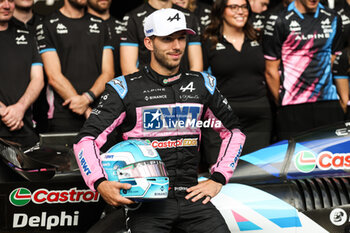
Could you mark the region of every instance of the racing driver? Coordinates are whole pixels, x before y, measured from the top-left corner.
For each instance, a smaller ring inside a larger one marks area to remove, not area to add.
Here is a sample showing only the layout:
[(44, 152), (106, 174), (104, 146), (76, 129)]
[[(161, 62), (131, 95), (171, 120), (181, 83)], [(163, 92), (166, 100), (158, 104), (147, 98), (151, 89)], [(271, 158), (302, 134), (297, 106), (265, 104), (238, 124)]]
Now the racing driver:
[[(130, 232), (169, 232), (173, 229), (179, 229), (186, 232), (196, 233), (213, 232), (224, 233), (229, 231), (224, 219), (216, 208), (210, 201), (212, 197), (216, 196), (232, 175), (236, 165), (246, 137), (239, 129), (239, 122), (226, 100), (216, 88), (216, 79), (208, 74), (196, 72), (180, 72), (179, 65), (186, 46), (186, 35), (196, 33), (191, 29), (187, 28), (184, 14), (174, 9), (168, 8), (155, 11), (146, 18), (144, 26), (145, 37), (144, 44), (151, 53), (151, 60), (149, 65), (130, 75), (117, 77), (108, 83), (98, 105), (93, 111), (78, 135), (78, 143), (74, 145), (74, 150), (83, 178), (90, 189), (98, 191), (107, 203), (114, 206), (133, 204), (132, 200), (120, 196), (120, 189), (129, 189), (132, 185), (108, 180), (100, 160), (100, 149), (106, 141), (108, 135), (117, 127), (121, 127), (124, 140), (136, 138), (147, 140), (156, 148), (166, 167), (169, 178), (169, 189), (168, 198), (150, 202), (143, 202), (139, 208), (133, 210), (127, 209), (127, 226)], [(217, 162), (212, 166), (210, 178), (198, 184), (197, 177), (197, 169), (199, 158), (198, 148), (200, 137), (200, 127), (212, 126), (220, 135), (222, 142)]]

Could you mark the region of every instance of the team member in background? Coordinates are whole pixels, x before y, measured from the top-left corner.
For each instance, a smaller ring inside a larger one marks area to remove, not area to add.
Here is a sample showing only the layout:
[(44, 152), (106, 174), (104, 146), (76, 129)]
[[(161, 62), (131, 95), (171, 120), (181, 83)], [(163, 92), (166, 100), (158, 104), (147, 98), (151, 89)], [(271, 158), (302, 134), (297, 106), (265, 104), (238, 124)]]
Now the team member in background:
[(262, 32), (264, 28), (266, 17), (266, 11), (268, 10), (269, 2), (271, 1), (267, 0), (249, 0), (249, 2), (251, 9), (252, 12), (250, 17), (249, 18), (250, 21), (256, 31), (261, 35)]
[(289, 5), (287, 9), (278, 14), (270, 15), (265, 27), (263, 45), (266, 62), (266, 75), (267, 83), (275, 101), (278, 106), (276, 119), (277, 123), (276, 129), (278, 139), (287, 139), (297, 133), (320, 126), (343, 120), (349, 95), (343, 91), (342, 85), (348, 85), (345, 79), (333, 79), (331, 71), (331, 65), (336, 53), (340, 51), (342, 45), (341, 36), (341, 23), (337, 14), (325, 7), (317, 1), (305, 0), (296, 0)]
[(42, 17), (37, 14), (36, 15), (33, 11), (34, 0), (14, 0), (15, 6), (14, 14), (13, 15), (12, 19), (16, 26), (30, 31), (30, 32), (34, 37), (36, 27), (40, 22), (42, 18)]
[(1, 118), (0, 123), (0, 138), (10, 140), (19, 143), (24, 147), (32, 146), (38, 141), (38, 137), (34, 131), (32, 119), (31, 108), (32, 104), (38, 96), (43, 86), (43, 70), (41, 60), (34, 39), (28, 31), (16, 28), (14, 24), (10, 21), (15, 7), (14, 2), (10, 0), (2, 0), (0, 3), (0, 80), (0, 114)]
[[(112, 0), (103, 1), (95, 0), (88, 0), (88, 12), (91, 14), (99, 17), (105, 21), (111, 34), (111, 38), (112, 44), (114, 48), (113, 55), (114, 53), (114, 64), (115, 76), (121, 76), (120, 61), (120, 52), (119, 48), (120, 40), (121, 33), (124, 27), (123, 28), (122, 22), (118, 20), (111, 15), (109, 10), (112, 2)], [(103, 149), (108, 150), (112, 146), (123, 140), (120, 133), (117, 128), (109, 137), (108, 143), (106, 143)]]
[(194, 0), (172, 0), (172, 3), (177, 5), (183, 8), (187, 9), (194, 14), (198, 21), (201, 28), (200, 31), (203, 32), (206, 27), (210, 24), (211, 5), (208, 4), (200, 1)]
[[(348, 85), (344, 85), (340, 87), (344, 89), (343, 91), (346, 95), (346, 93), (350, 94), (349, 91), (350, 70), (350, 38), (348, 37), (347, 47), (342, 50), (341, 53), (337, 54), (337, 56), (333, 64), (333, 74), (335, 79), (345, 79), (344, 81), (345, 83), (347, 79)], [(350, 105), (349, 107), (350, 102), (348, 102), (346, 117), (347, 121), (348, 120), (350, 119), (350, 109), (349, 111)]]
[[(196, 31), (200, 29), (196, 17), (191, 12), (172, 3), (172, 0), (149, 0), (127, 14), (124, 18), (126, 26), (121, 38), (120, 49), (120, 60), (122, 72), (123, 75), (129, 74), (138, 71), (138, 69), (149, 63), (150, 59), (150, 53), (146, 48), (143, 42), (145, 36), (143, 32), (143, 24), (145, 17), (146, 17), (158, 9), (167, 8), (173, 8), (181, 11), (185, 13), (187, 24)], [(182, 70), (202, 71), (203, 68), (202, 63), (202, 54), (199, 36), (191, 35), (188, 38), (188, 44), (185, 55), (181, 63)]]
[[(137, 209), (127, 211), (127, 222), (130, 232), (169, 232), (173, 228), (181, 229), (186, 232), (197, 233), (213, 232), (224, 233), (229, 231), (224, 219), (216, 208), (210, 201), (221, 189), (222, 185), (226, 184), (234, 172), (245, 137), (239, 129), (238, 119), (234, 114), (227, 101), (216, 89), (216, 81), (214, 77), (198, 72), (181, 72), (179, 66), (186, 47), (186, 33), (193, 34), (193, 30), (187, 28), (184, 14), (177, 10), (168, 8), (156, 11), (146, 18), (144, 28), (145, 37), (144, 42), (146, 47), (151, 53), (151, 64), (132, 74), (116, 78), (108, 83), (105, 91), (102, 95), (100, 104), (93, 111), (78, 136), (78, 143), (74, 145), (74, 151), (83, 176), (86, 183), (92, 190), (97, 190), (107, 202), (112, 205), (130, 204), (132, 201), (121, 196), (120, 189), (128, 189), (132, 185), (108, 180), (99, 160), (100, 154), (99, 148), (106, 142), (106, 137), (111, 130), (118, 125), (122, 126), (124, 139), (137, 138), (159, 143), (174, 142), (163, 148), (155, 147), (166, 167), (169, 177), (169, 194), (167, 199), (151, 202), (145, 202)], [(200, 127), (195, 124), (191, 126), (188, 122), (202, 122), (206, 119), (212, 122), (222, 121), (214, 128), (219, 132), (222, 139), (221, 149), (217, 162), (212, 168), (212, 173), (209, 179), (198, 184), (197, 178), (198, 150), (200, 135)], [(191, 141), (190, 145), (182, 144), (182, 140)], [(80, 162), (84, 161), (85, 170)]]
[(47, 93), (48, 102), (50, 107), (48, 115), (49, 121), (48, 132), (64, 132), (79, 131), (91, 111), (91, 106), (104, 90), (105, 83), (112, 79), (114, 74), (113, 53), (108, 29), (103, 20), (90, 14), (85, 12), (86, 0), (65, 0), (63, 7), (46, 18), (37, 28), (37, 40), (39, 44), (40, 53), (42, 57), (46, 74), (48, 78), (49, 89)]
[[(247, 0), (216, 0), (212, 9), (212, 22), (204, 32), (202, 45), (203, 49), (204, 66), (205, 70), (209, 67), (213, 75), (217, 78), (218, 88), (223, 95), (227, 98), (230, 105), (239, 118), (244, 132), (247, 138), (242, 154), (249, 153), (270, 145), (272, 125), (272, 116), (270, 102), (267, 96), (267, 89), (264, 72), (265, 70), (265, 63), (262, 48), (258, 41), (257, 34), (248, 20), (250, 12), (249, 4)], [(203, 129), (202, 150), (209, 164), (215, 163), (220, 145), (220, 138), (218, 134), (210, 129)]]
[[(16, 27), (30, 32), (33, 37), (35, 37), (36, 26), (41, 22), (42, 18), (43, 17), (33, 12), (34, 0), (14, 0), (15, 8), (13, 16), (11, 20), (12, 20)], [(47, 126), (47, 117), (48, 105), (46, 99), (46, 90), (45, 85), (39, 96), (35, 102), (34, 102), (32, 107), (33, 119), (35, 123), (35, 129), (38, 133), (46, 131)]]
[(347, 39), (345, 42), (345, 46), (349, 45), (350, 41), (349, 39), (350, 37), (350, 0), (337, 0), (336, 2), (335, 0), (335, 4), (334, 8), (340, 16), (341, 20), (342, 20), (343, 32), (343, 38)]
[(294, 0), (283, 0), (279, 2), (277, 3), (279, 4), (276, 4), (272, 7), (268, 8), (267, 12), (266, 13), (266, 20), (270, 14), (277, 14), (281, 12), (285, 9), (287, 8), (287, 6)]
[(120, 52), (119, 48), (120, 42), (120, 38), (123, 28), (123, 23), (119, 20), (114, 17), (110, 14), (110, 8), (112, 1), (112, 0), (101, 1), (97, 0), (88, 0), (87, 9), (89, 13), (102, 19), (106, 22), (108, 27), (111, 34), (111, 38), (112, 44), (114, 48), (113, 55), (114, 53), (114, 64), (115, 76), (117, 76), (121, 75), (120, 60)]
[[(15, 0), (15, 8), (14, 15), (11, 20), (13, 21), (17, 28), (21, 28), (30, 32), (33, 37), (37, 37), (35, 35), (36, 30), (36, 26), (39, 25), (43, 17), (40, 15), (33, 12), (34, 0)], [(46, 91), (47, 79), (44, 78), (45, 84), (39, 96), (33, 104), (32, 107), (33, 119), (35, 123), (35, 129), (37, 133), (41, 133), (47, 131), (47, 118), (48, 104), (46, 98)]]

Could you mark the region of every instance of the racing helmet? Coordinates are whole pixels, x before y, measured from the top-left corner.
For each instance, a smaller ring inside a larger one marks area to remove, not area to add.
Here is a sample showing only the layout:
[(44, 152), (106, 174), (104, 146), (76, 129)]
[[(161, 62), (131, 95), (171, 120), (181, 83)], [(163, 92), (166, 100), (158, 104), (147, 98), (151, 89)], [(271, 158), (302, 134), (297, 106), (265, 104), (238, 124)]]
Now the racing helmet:
[(144, 201), (152, 199), (160, 199), (167, 198), (168, 193), (169, 181), (165, 167), (158, 153), (150, 144), (143, 140), (134, 140), (127, 140), (119, 143), (112, 147), (105, 153), (101, 155), (101, 159), (102, 165), (108, 176), (108, 180), (113, 181), (117, 181), (121, 183), (128, 183), (132, 185), (131, 190), (121, 189), (120, 194), (124, 197), (132, 199), (136, 201)]

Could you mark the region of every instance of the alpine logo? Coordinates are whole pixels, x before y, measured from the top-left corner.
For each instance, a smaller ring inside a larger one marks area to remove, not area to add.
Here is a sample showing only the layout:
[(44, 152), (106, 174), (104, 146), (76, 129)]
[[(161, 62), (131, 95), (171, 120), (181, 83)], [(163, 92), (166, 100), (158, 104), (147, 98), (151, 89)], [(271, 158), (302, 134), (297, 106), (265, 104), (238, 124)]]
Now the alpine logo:
[(332, 33), (333, 31), (331, 23), (328, 17), (326, 20), (321, 21), (321, 28), (323, 29), (323, 33), (327, 34), (328, 33)]
[(180, 19), (180, 17), (178, 13), (175, 14), (175, 15), (171, 17), (170, 15), (169, 18), (166, 20), (171, 22), (174, 20), (175, 20), (179, 21)]
[(95, 24), (91, 25), (89, 25), (90, 33), (100, 33), (99, 27), (98, 26), (96, 22)]
[(327, 151), (320, 152), (316, 158), (315, 154), (309, 151), (302, 151), (298, 153), (297, 153), (295, 157), (295, 167), (300, 171), (306, 173), (312, 172), (316, 167), (321, 170), (340, 170), (349, 169), (350, 167), (350, 153), (334, 153)]
[(258, 28), (259, 29), (263, 28), (263, 24), (261, 20), (259, 19), (258, 21), (254, 22), (253, 23), (254, 28)]
[(190, 91), (191, 92), (197, 89), (193, 87), (193, 82), (191, 82), (185, 87), (181, 86), (180, 89), (180, 91), (185, 92), (186, 91)]
[(26, 37), (23, 35), (19, 36), (21, 37), (16, 37), (16, 44), (20, 45), (23, 44), (28, 44), (27, 40), (26, 42)]
[(27, 205), (31, 200), (35, 204), (45, 204), (43, 203), (52, 204), (56, 204), (60, 203), (60, 204), (68, 202), (71, 203), (75, 203), (86, 202), (84, 203), (93, 202), (99, 202), (99, 192), (94, 192), (90, 190), (77, 190), (76, 188), (72, 188), (68, 190), (52, 190), (50, 191), (46, 189), (37, 189), (32, 193), (29, 189), (22, 187), (14, 189), (10, 194), (9, 199), (10, 203), (15, 206), (19, 207)]
[(326, 20), (321, 21), (321, 24), (324, 25), (329, 25), (330, 23), (330, 21), (328, 17)]

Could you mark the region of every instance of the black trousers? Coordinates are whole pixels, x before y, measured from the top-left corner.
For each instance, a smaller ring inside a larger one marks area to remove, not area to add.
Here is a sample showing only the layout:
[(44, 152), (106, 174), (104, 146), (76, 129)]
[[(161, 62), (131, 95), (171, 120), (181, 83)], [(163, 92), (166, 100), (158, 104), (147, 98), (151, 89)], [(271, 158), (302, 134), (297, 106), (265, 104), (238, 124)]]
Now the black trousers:
[(126, 224), (131, 233), (176, 233), (180, 232), (195, 233), (228, 233), (230, 232), (223, 217), (213, 204), (210, 202), (204, 205), (201, 200), (194, 202), (187, 200), (183, 197), (178, 197), (174, 198), (169, 198), (158, 201), (146, 202), (142, 203), (138, 209), (134, 210), (126, 210), (127, 222)]
[(295, 105), (283, 106), (278, 108), (276, 115), (276, 125), (277, 139), (280, 140), (288, 139), (291, 137), (301, 133), (302, 132), (315, 128), (342, 121), (345, 119), (345, 115), (340, 105), (339, 101), (320, 101), (318, 102), (301, 104)]

